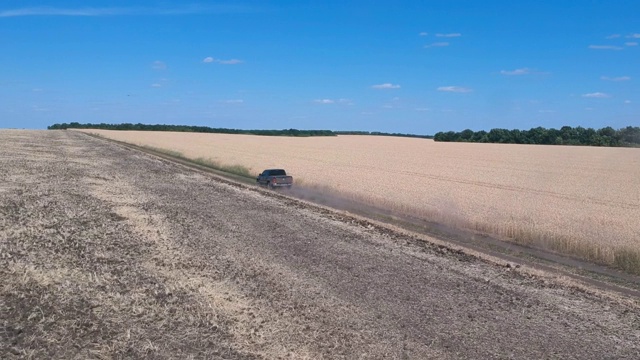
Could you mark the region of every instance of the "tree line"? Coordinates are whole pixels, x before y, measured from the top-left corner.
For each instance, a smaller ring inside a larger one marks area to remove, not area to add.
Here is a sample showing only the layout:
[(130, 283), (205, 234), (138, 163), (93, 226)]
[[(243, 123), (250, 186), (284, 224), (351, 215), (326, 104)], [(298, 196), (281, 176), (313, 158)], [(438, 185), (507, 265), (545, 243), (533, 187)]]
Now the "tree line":
[(260, 135), (267, 136), (292, 136), (297, 137), (320, 136), (336, 136), (335, 133), (329, 130), (300, 130), (294, 129), (272, 130), (247, 130), (223, 128), (215, 128), (204, 126), (178, 125), (173, 125), (157, 124), (153, 125), (140, 123), (136, 124), (129, 123), (113, 124), (102, 123), (98, 124), (71, 122), (67, 123), (55, 124), (47, 127), (51, 130), (84, 129), (119, 130), (142, 131), (160, 131), (183, 132), (211, 133), (234, 134)]
[(213, 128), (205, 126), (177, 125), (165, 125), (161, 124), (151, 125), (139, 123), (135, 124), (130, 123), (112, 124), (103, 123), (97, 124), (72, 122), (68, 123), (55, 124), (47, 127), (51, 130), (82, 129), (121, 130), (152, 131), (194, 132), (205, 133), (240, 134), (272, 136), (292, 136), (297, 137), (320, 136), (356, 135), (395, 136), (405, 137), (424, 138), (432, 138), (432, 136), (411, 134), (359, 131), (308, 130), (289, 129), (277, 130), (247, 130), (223, 128)]
[(439, 132), (434, 135), (434, 141), (451, 142), (505, 143), (518, 144), (572, 145), (599, 146), (617, 147), (626, 146), (636, 147), (640, 146), (640, 127), (629, 126), (617, 130), (611, 127), (607, 127), (599, 129), (565, 126), (559, 129), (538, 127), (527, 130), (492, 129), (488, 132), (483, 130), (475, 131), (468, 129), (458, 132), (451, 131), (447, 132)]
[(362, 135), (385, 136), (404, 137), (417, 138), (432, 139), (434, 135), (422, 135), (416, 134), (396, 133), (376, 132), (364, 131), (332, 131), (337, 135)]
[(224, 128), (214, 128), (206, 126), (178, 125), (129, 123), (113, 124), (103, 123), (97, 124), (72, 122), (51, 125), (47, 128), (51, 130), (68, 129), (90, 129), (187, 132), (237, 134), (272, 136), (287, 136), (298, 137), (321, 136), (354, 135), (392, 136), (418, 138), (432, 138), (436, 141), (447, 142), (509, 143), (516, 144), (574, 145), (603, 146), (619, 147), (624, 146), (640, 147), (640, 127), (629, 126), (617, 130), (611, 127), (607, 127), (596, 130), (591, 128), (565, 126), (559, 129), (538, 127), (527, 130), (512, 130), (496, 128), (489, 131), (475, 131), (468, 129), (458, 132), (450, 131), (437, 133), (433, 136), (412, 134), (360, 131), (304, 130), (293, 129), (273, 130), (248, 130)]

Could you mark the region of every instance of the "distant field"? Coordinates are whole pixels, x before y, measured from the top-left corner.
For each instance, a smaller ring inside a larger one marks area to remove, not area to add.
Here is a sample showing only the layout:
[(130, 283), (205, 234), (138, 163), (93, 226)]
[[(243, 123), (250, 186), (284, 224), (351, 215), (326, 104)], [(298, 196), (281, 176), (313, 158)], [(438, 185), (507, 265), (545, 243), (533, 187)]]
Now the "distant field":
[(256, 174), (264, 168), (283, 167), (305, 186), (325, 187), (365, 202), (433, 220), (471, 228), (507, 237), (519, 242), (539, 246), (624, 268), (640, 274), (640, 149), (461, 143), (439, 143), (424, 139), (366, 136), (349, 136), (306, 138), (270, 137), (243, 135), (85, 130), (106, 137), (135, 144), (176, 151), (187, 157), (207, 159), (223, 164), (244, 166)]

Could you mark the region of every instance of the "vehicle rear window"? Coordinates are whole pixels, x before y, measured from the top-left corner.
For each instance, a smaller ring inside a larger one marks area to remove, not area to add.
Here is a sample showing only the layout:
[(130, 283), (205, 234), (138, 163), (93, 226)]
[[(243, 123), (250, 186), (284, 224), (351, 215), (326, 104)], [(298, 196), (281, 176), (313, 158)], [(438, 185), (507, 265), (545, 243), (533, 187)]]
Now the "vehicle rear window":
[(286, 175), (286, 174), (285, 170), (281, 169), (277, 169), (275, 170), (271, 170), (269, 175), (276, 176)]

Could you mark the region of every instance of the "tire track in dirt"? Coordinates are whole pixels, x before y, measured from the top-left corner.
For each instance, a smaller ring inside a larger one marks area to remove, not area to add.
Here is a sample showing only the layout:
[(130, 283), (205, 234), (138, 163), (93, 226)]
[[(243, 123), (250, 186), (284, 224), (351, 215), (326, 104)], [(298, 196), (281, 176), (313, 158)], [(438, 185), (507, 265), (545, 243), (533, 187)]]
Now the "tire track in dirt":
[[(173, 241), (174, 235), (166, 226), (166, 220), (160, 215), (141, 210), (145, 203), (153, 200), (142, 198), (128, 183), (114, 179), (106, 179), (99, 181), (89, 181), (93, 195), (106, 202), (115, 204), (115, 210), (139, 237), (154, 244), (153, 251), (141, 260), (143, 266), (150, 272), (163, 279), (169, 293), (180, 291), (187, 292), (195, 296), (203, 311), (221, 315), (232, 320), (227, 329), (234, 335), (236, 343), (244, 344), (245, 350), (249, 348), (251, 353), (258, 354), (267, 358), (287, 358), (291, 354), (285, 347), (276, 345), (277, 341), (268, 335), (282, 331), (287, 325), (270, 321), (273, 317), (255, 310), (259, 308), (256, 303), (236, 289), (236, 284), (231, 283), (217, 272), (206, 271), (206, 265), (192, 266), (194, 256)], [(313, 353), (301, 343), (294, 353), (297, 358), (319, 358), (318, 354)], [(189, 181), (191, 177), (179, 174), (182, 181)], [(195, 179), (202, 178), (194, 174)]]

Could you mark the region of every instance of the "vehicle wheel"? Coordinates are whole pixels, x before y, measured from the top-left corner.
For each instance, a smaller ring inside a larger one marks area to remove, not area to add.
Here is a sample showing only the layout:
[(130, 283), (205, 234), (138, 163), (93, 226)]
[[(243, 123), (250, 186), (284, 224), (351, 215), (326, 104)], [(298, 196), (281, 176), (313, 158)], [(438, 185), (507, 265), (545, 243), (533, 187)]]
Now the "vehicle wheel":
[(270, 189), (274, 189), (274, 188), (270, 182), (267, 182), (266, 185), (266, 187)]

